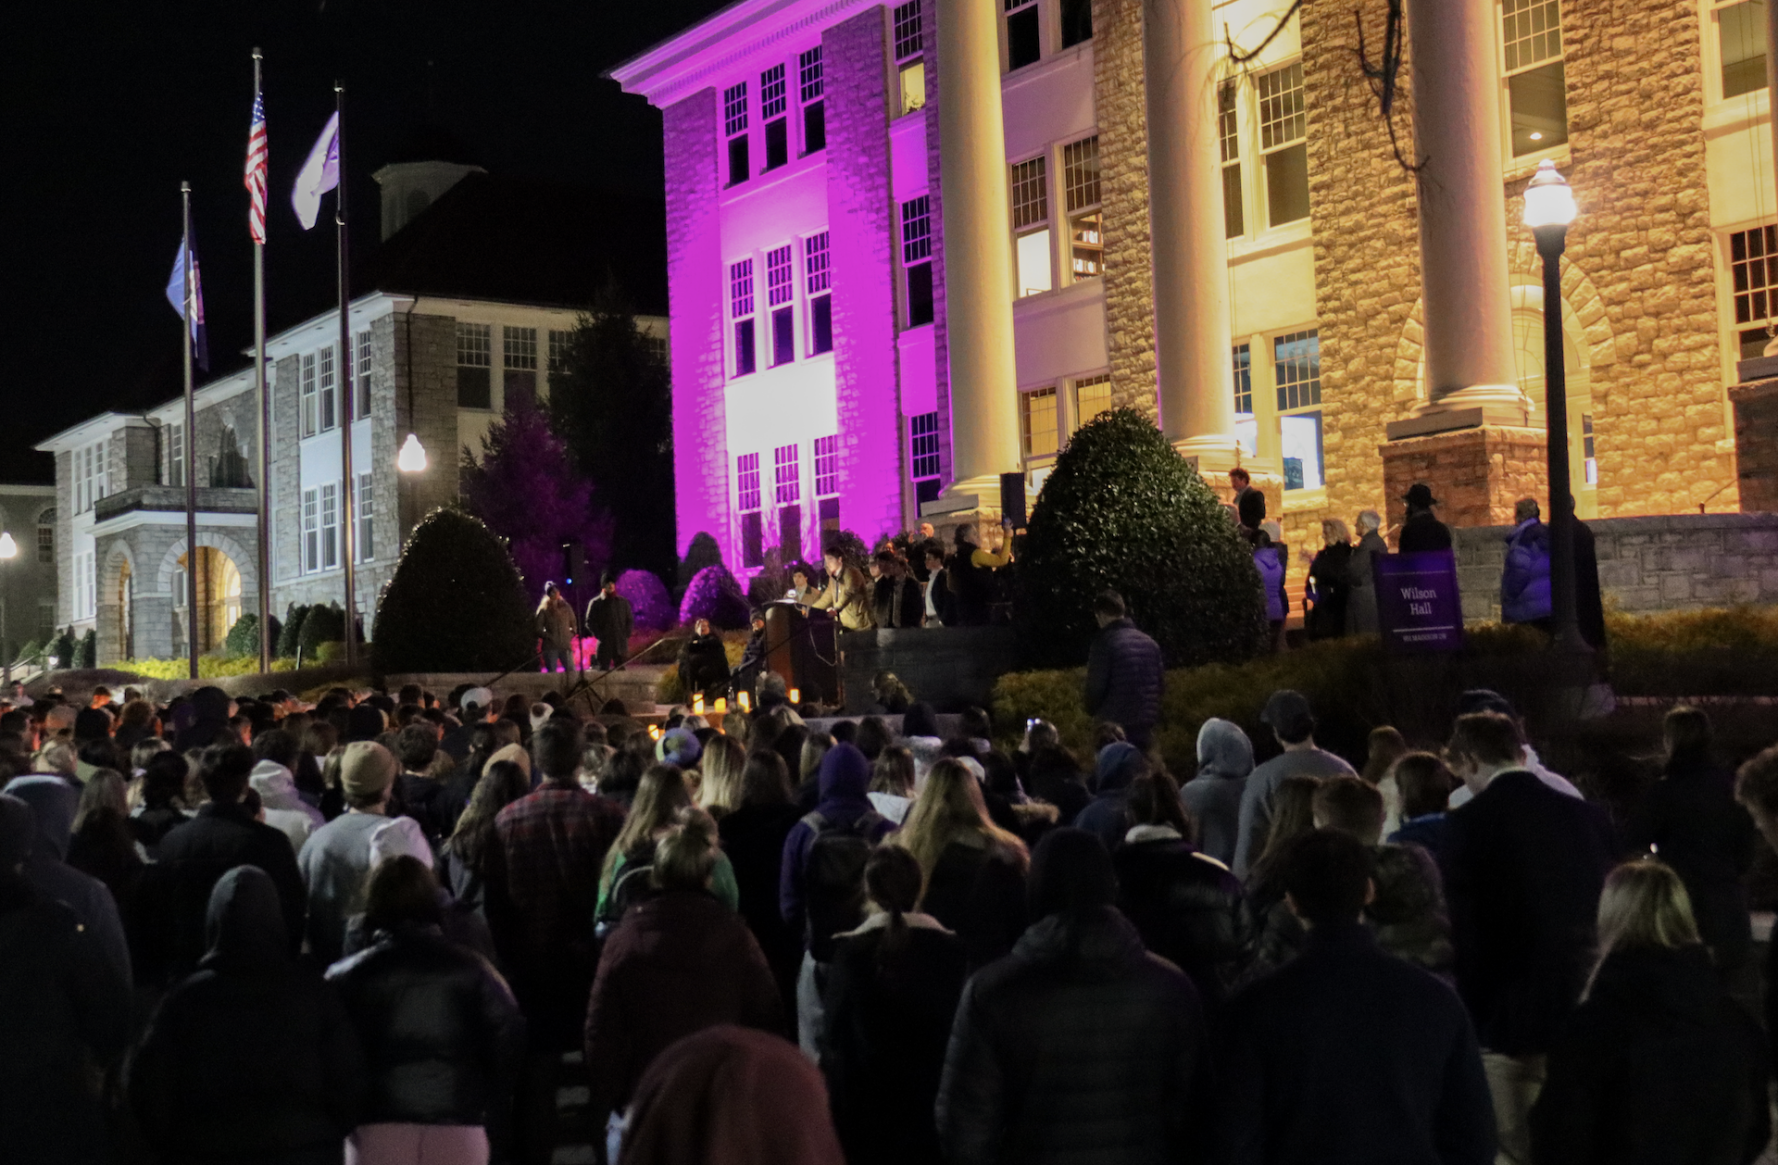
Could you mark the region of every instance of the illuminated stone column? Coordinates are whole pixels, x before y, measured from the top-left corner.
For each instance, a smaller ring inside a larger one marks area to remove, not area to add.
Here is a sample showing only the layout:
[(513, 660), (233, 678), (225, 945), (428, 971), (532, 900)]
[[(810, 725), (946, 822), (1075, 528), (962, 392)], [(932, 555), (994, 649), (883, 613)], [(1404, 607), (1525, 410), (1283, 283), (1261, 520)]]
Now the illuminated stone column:
[(1002, 108), (997, 0), (937, 0), (941, 188), (953, 482), (937, 502), (928, 504), (936, 513), (998, 507), (998, 474), (1020, 469), (1012, 303), (1014, 285), (1007, 168)]
[(1212, 21), (1211, 0), (1145, 0), (1143, 7), (1145, 71), (1156, 354), (1162, 431), (1184, 455), (1199, 457), (1200, 468), (1211, 473), (1236, 464), (1227, 254), (1218, 139), (1217, 78), (1218, 44)]

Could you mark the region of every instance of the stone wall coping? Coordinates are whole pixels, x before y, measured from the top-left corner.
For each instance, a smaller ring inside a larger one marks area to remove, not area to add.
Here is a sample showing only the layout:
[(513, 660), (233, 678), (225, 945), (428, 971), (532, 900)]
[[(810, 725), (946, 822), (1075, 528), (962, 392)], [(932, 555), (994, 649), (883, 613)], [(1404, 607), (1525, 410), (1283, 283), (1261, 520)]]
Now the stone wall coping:
[(1766, 379), (1730, 386), (1727, 391), (1732, 402), (1743, 403), (1778, 396), (1778, 379)]
[[(1595, 537), (1720, 529), (1778, 529), (1778, 514), (1726, 512), (1721, 513), (1665, 515), (1596, 519), (1590, 519), (1585, 522)], [(1510, 525), (1453, 528), (1453, 538), (1463, 541), (1483, 541), (1491, 539), (1504, 539), (1515, 528)]]
[[(186, 504), (186, 488), (182, 486), (160, 485), (141, 485), (102, 498), (94, 505), (95, 523), (132, 511), (183, 511)], [(197, 510), (201, 513), (258, 513), (258, 490), (252, 487), (199, 487), (196, 492)]]

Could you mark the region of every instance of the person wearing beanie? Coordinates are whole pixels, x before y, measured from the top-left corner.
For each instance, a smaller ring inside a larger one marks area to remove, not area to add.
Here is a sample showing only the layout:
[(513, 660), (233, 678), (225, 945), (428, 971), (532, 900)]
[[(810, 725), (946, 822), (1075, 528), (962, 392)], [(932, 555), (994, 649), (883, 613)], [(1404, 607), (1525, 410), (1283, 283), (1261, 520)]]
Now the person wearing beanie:
[(347, 919), (364, 910), (365, 893), (371, 866), (371, 838), (388, 820), (386, 812), (399, 765), (392, 754), (375, 741), (356, 741), (346, 745), (340, 760), (340, 780), (348, 811), (314, 832), (304, 845), (298, 860), (310, 900), (305, 934), (312, 954), (325, 965), (336, 961), (342, 953)]
[(1112, 1165), (1185, 1159), (1206, 1039), (1200, 996), (1182, 971), (1146, 951), (1134, 926), (1114, 906), (1118, 890), (1110, 854), (1094, 833), (1063, 827), (1047, 834), (1035, 851), (1028, 888), (1031, 924), (1011, 954), (971, 977), (958, 1007), (934, 1111), (946, 1161), (961, 1165), (1091, 1160)]
[(655, 755), (657, 760), (687, 771), (696, 765), (702, 753), (702, 747), (696, 735), (691, 731), (681, 727), (668, 730), (656, 744)]
[(73, 909), (38, 890), (25, 873), (26, 863), (39, 843), (36, 816), (24, 799), (0, 794), (0, 952), (0, 1030), (5, 1033), (6, 1054), (0, 1060), (0, 1153), (10, 1165), (60, 1165), (64, 1162), (105, 1160), (105, 1118), (97, 1092), (90, 1084), (91, 1064), (104, 1064), (124, 1049), (130, 1030), (130, 983), (106, 954), (93, 927), (86, 927)]
[(1116, 741), (1101, 747), (1096, 760), (1093, 781), (1094, 798), (1076, 817), (1073, 827), (1093, 833), (1100, 838), (1108, 851), (1117, 848), (1127, 831), (1126, 812), (1127, 789), (1135, 778), (1150, 772), (1151, 764), (1138, 746), (1124, 741)]

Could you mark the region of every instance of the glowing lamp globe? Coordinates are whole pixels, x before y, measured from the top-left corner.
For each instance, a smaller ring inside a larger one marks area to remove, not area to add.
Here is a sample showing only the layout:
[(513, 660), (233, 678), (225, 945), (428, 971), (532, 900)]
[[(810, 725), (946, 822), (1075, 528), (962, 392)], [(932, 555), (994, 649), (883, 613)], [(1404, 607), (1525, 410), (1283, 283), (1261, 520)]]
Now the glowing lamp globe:
[(7, 560), (15, 558), (18, 553), (17, 543), (10, 532), (0, 532), (0, 560)]
[(417, 473), (426, 470), (428, 461), (426, 452), (415, 433), (410, 432), (398, 453), (397, 464), (399, 471), (406, 473)]
[(1553, 227), (1566, 228), (1578, 215), (1572, 189), (1556, 169), (1553, 161), (1546, 159), (1539, 163), (1536, 172), (1527, 186), (1524, 197), (1524, 224), (1531, 228)]

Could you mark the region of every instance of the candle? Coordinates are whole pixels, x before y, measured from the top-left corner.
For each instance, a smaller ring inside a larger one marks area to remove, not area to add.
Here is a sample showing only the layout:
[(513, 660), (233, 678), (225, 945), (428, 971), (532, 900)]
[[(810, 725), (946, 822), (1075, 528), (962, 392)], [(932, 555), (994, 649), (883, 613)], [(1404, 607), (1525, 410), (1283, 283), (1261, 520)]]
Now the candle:
[(726, 697), (717, 697), (714, 704), (714, 712), (718, 714), (726, 714), (727, 710), (727, 701)]
[(741, 691), (738, 695), (739, 709), (744, 714), (750, 712), (751, 699), (749, 693), (745, 691)]
[(692, 703), (692, 710), (694, 714), (702, 715), (705, 710), (705, 702), (704, 697), (701, 693), (694, 696)]
[(791, 687), (788, 692), (788, 697), (789, 701), (793, 706), (801, 704), (801, 697), (800, 688)]
[(659, 725), (650, 725), (648, 729), (651, 739), (658, 741), (662, 735), (662, 731)]

